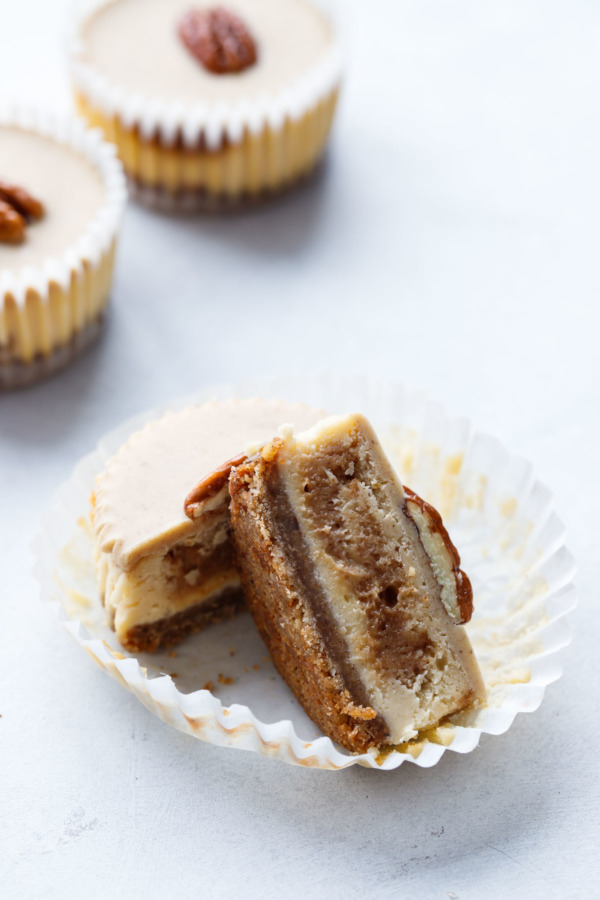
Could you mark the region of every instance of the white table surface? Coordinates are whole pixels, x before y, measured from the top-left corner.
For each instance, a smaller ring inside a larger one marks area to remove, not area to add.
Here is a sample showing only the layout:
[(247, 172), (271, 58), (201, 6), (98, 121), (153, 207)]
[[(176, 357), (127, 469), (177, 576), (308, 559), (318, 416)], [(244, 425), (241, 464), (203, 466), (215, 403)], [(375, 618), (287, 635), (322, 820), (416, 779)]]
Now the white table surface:
[[(599, 299), (600, 6), (588, 0), (498, 0), (494, 2), (422, 0), (345, 1), (349, 73), (325, 177), (286, 201), (236, 218), (174, 219), (130, 207), (126, 214), (109, 326), (103, 340), (75, 365), (48, 383), (0, 399), (0, 538), (2, 569), (0, 648), (0, 893), (7, 897), (334, 897), (517, 898), (598, 896), (599, 769), (598, 587)], [(56, 488), (103, 433), (140, 410), (218, 382), (276, 370), (368, 373), (420, 386), (535, 463), (538, 476), (552, 487), (579, 566), (580, 607), (572, 617), (574, 636), (562, 680), (549, 688), (540, 711), (521, 717), (504, 737), (483, 736), (479, 749), (464, 757), (449, 752), (432, 771), (408, 765), (388, 774), (354, 768), (340, 774), (296, 769), (247, 753), (210, 747), (167, 728), (90, 662), (40, 602), (30, 568), (29, 540)], [(70, 103), (60, 44), (67, 4), (60, 0), (0, 0), (0, 98), (67, 110)]]

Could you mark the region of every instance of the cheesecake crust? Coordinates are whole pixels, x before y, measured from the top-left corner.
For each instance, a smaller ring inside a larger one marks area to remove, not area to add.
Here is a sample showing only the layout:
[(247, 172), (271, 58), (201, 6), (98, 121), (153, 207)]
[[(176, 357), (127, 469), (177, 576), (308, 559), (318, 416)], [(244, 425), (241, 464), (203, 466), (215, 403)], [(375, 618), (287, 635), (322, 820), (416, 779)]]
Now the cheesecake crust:
[(176, 614), (148, 624), (136, 625), (127, 632), (122, 641), (123, 646), (128, 650), (134, 652), (154, 652), (161, 648), (169, 648), (186, 637), (211, 625), (232, 618), (246, 608), (243, 594), (241, 588), (229, 587), (207, 601), (203, 601)]

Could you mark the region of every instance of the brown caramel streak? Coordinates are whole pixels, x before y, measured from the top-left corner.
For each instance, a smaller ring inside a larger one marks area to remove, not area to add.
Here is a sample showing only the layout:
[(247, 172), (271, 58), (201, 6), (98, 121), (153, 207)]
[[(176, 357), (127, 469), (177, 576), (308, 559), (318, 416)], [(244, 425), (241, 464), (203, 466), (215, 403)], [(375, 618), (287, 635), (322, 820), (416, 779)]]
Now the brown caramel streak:
[(227, 485), (232, 468), (239, 466), (247, 459), (247, 453), (242, 453), (224, 463), (199, 482), (188, 494), (184, 502), (184, 512), (190, 519), (194, 520), (200, 515), (202, 504), (216, 495)]
[[(467, 575), (460, 567), (461, 558), (458, 551), (451, 539), (438, 511), (407, 486), (403, 485), (404, 491), (407, 499), (419, 506), (430, 525), (431, 529), (440, 535), (452, 560), (453, 566), (453, 573), (456, 581), (457, 603), (460, 613), (460, 624), (467, 623), (471, 618), (473, 611), (473, 595), (471, 583)], [(406, 513), (410, 515), (408, 508)]]

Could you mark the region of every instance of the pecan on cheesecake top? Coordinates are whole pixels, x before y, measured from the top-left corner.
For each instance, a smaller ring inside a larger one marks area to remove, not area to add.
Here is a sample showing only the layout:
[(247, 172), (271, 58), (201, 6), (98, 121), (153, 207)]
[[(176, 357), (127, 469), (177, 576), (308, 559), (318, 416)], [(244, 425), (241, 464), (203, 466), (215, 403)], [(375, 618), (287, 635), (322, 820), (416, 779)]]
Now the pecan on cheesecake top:
[(21, 243), (26, 237), (26, 227), (29, 222), (41, 219), (44, 214), (44, 208), (41, 202), (23, 188), (0, 178), (0, 242), (9, 243)]

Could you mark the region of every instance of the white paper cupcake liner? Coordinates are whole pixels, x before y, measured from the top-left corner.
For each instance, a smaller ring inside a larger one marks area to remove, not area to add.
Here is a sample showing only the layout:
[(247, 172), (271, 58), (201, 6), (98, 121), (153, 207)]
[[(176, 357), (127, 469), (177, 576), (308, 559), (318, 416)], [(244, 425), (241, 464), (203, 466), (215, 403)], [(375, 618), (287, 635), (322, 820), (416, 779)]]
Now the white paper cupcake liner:
[[(234, 143), (241, 141), (245, 129), (251, 134), (258, 134), (266, 128), (280, 129), (286, 119), (298, 121), (339, 85), (342, 69), (342, 53), (340, 43), (335, 40), (326, 54), (301, 77), (286, 87), (250, 100), (243, 97), (235, 103), (201, 103), (186, 105), (136, 91), (127, 90), (114, 83), (85, 58), (84, 47), (80, 34), (82, 24), (93, 12), (115, 0), (83, 0), (68, 42), (70, 70), (75, 89), (106, 115), (118, 117), (125, 128), (136, 128), (143, 139), (157, 139), (165, 146), (172, 146), (179, 138), (187, 148), (196, 147), (201, 140), (209, 150), (217, 150), (225, 140)], [(331, 20), (336, 20), (335, 5), (331, 0), (310, 0)]]
[[(395, 769), (407, 760), (425, 768), (436, 764), (447, 749), (466, 754), (476, 747), (482, 733), (501, 734), (509, 728), (518, 712), (533, 712), (541, 703), (546, 686), (561, 676), (561, 652), (571, 639), (566, 615), (575, 606), (574, 561), (566, 548), (564, 528), (553, 511), (552, 493), (535, 479), (531, 464), (510, 455), (495, 438), (473, 432), (468, 421), (448, 416), (441, 407), (419, 392), (365, 379), (327, 377), (278, 379), (221, 386), (131, 420), (106, 436), (94, 452), (82, 460), (58, 495), (55, 507), (44, 517), (34, 546), (36, 570), (44, 599), (54, 605), (67, 630), (98, 664), (141, 700), (147, 708), (172, 727), (209, 743), (253, 751), (293, 764), (324, 769), (340, 769), (357, 764), (382, 770)], [(248, 613), (189, 637), (173, 650), (135, 656), (126, 653), (106, 625), (94, 578), (88, 508), (94, 477), (131, 433), (169, 409), (178, 409), (195, 402), (246, 396), (276, 397), (318, 405), (333, 413), (361, 411), (371, 419), (403, 481), (440, 510), (474, 588), (475, 614), (467, 628), (488, 689), (488, 703), (483, 709), (450, 717), (446, 724), (385, 755), (348, 753), (320, 734), (273, 668)]]
[(61, 255), (49, 257), (39, 266), (25, 266), (18, 270), (4, 269), (0, 270), (0, 303), (7, 294), (11, 294), (19, 304), (23, 305), (28, 290), (33, 289), (43, 298), (47, 297), (52, 282), (59, 284), (64, 290), (68, 289), (73, 272), (82, 272), (86, 263), (97, 264), (103, 255), (109, 251), (117, 236), (127, 195), (125, 180), (121, 163), (117, 158), (114, 146), (105, 142), (99, 130), (87, 128), (82, 121), (74, 118), (57, 118), (41, 110), (0, 107), (0, 126), (18, 127), (50, 139), (61, 145), (71, 149), (89, 162), (99, 174), (104, 187), (104, 202), (76, 242), (66, 248)]

